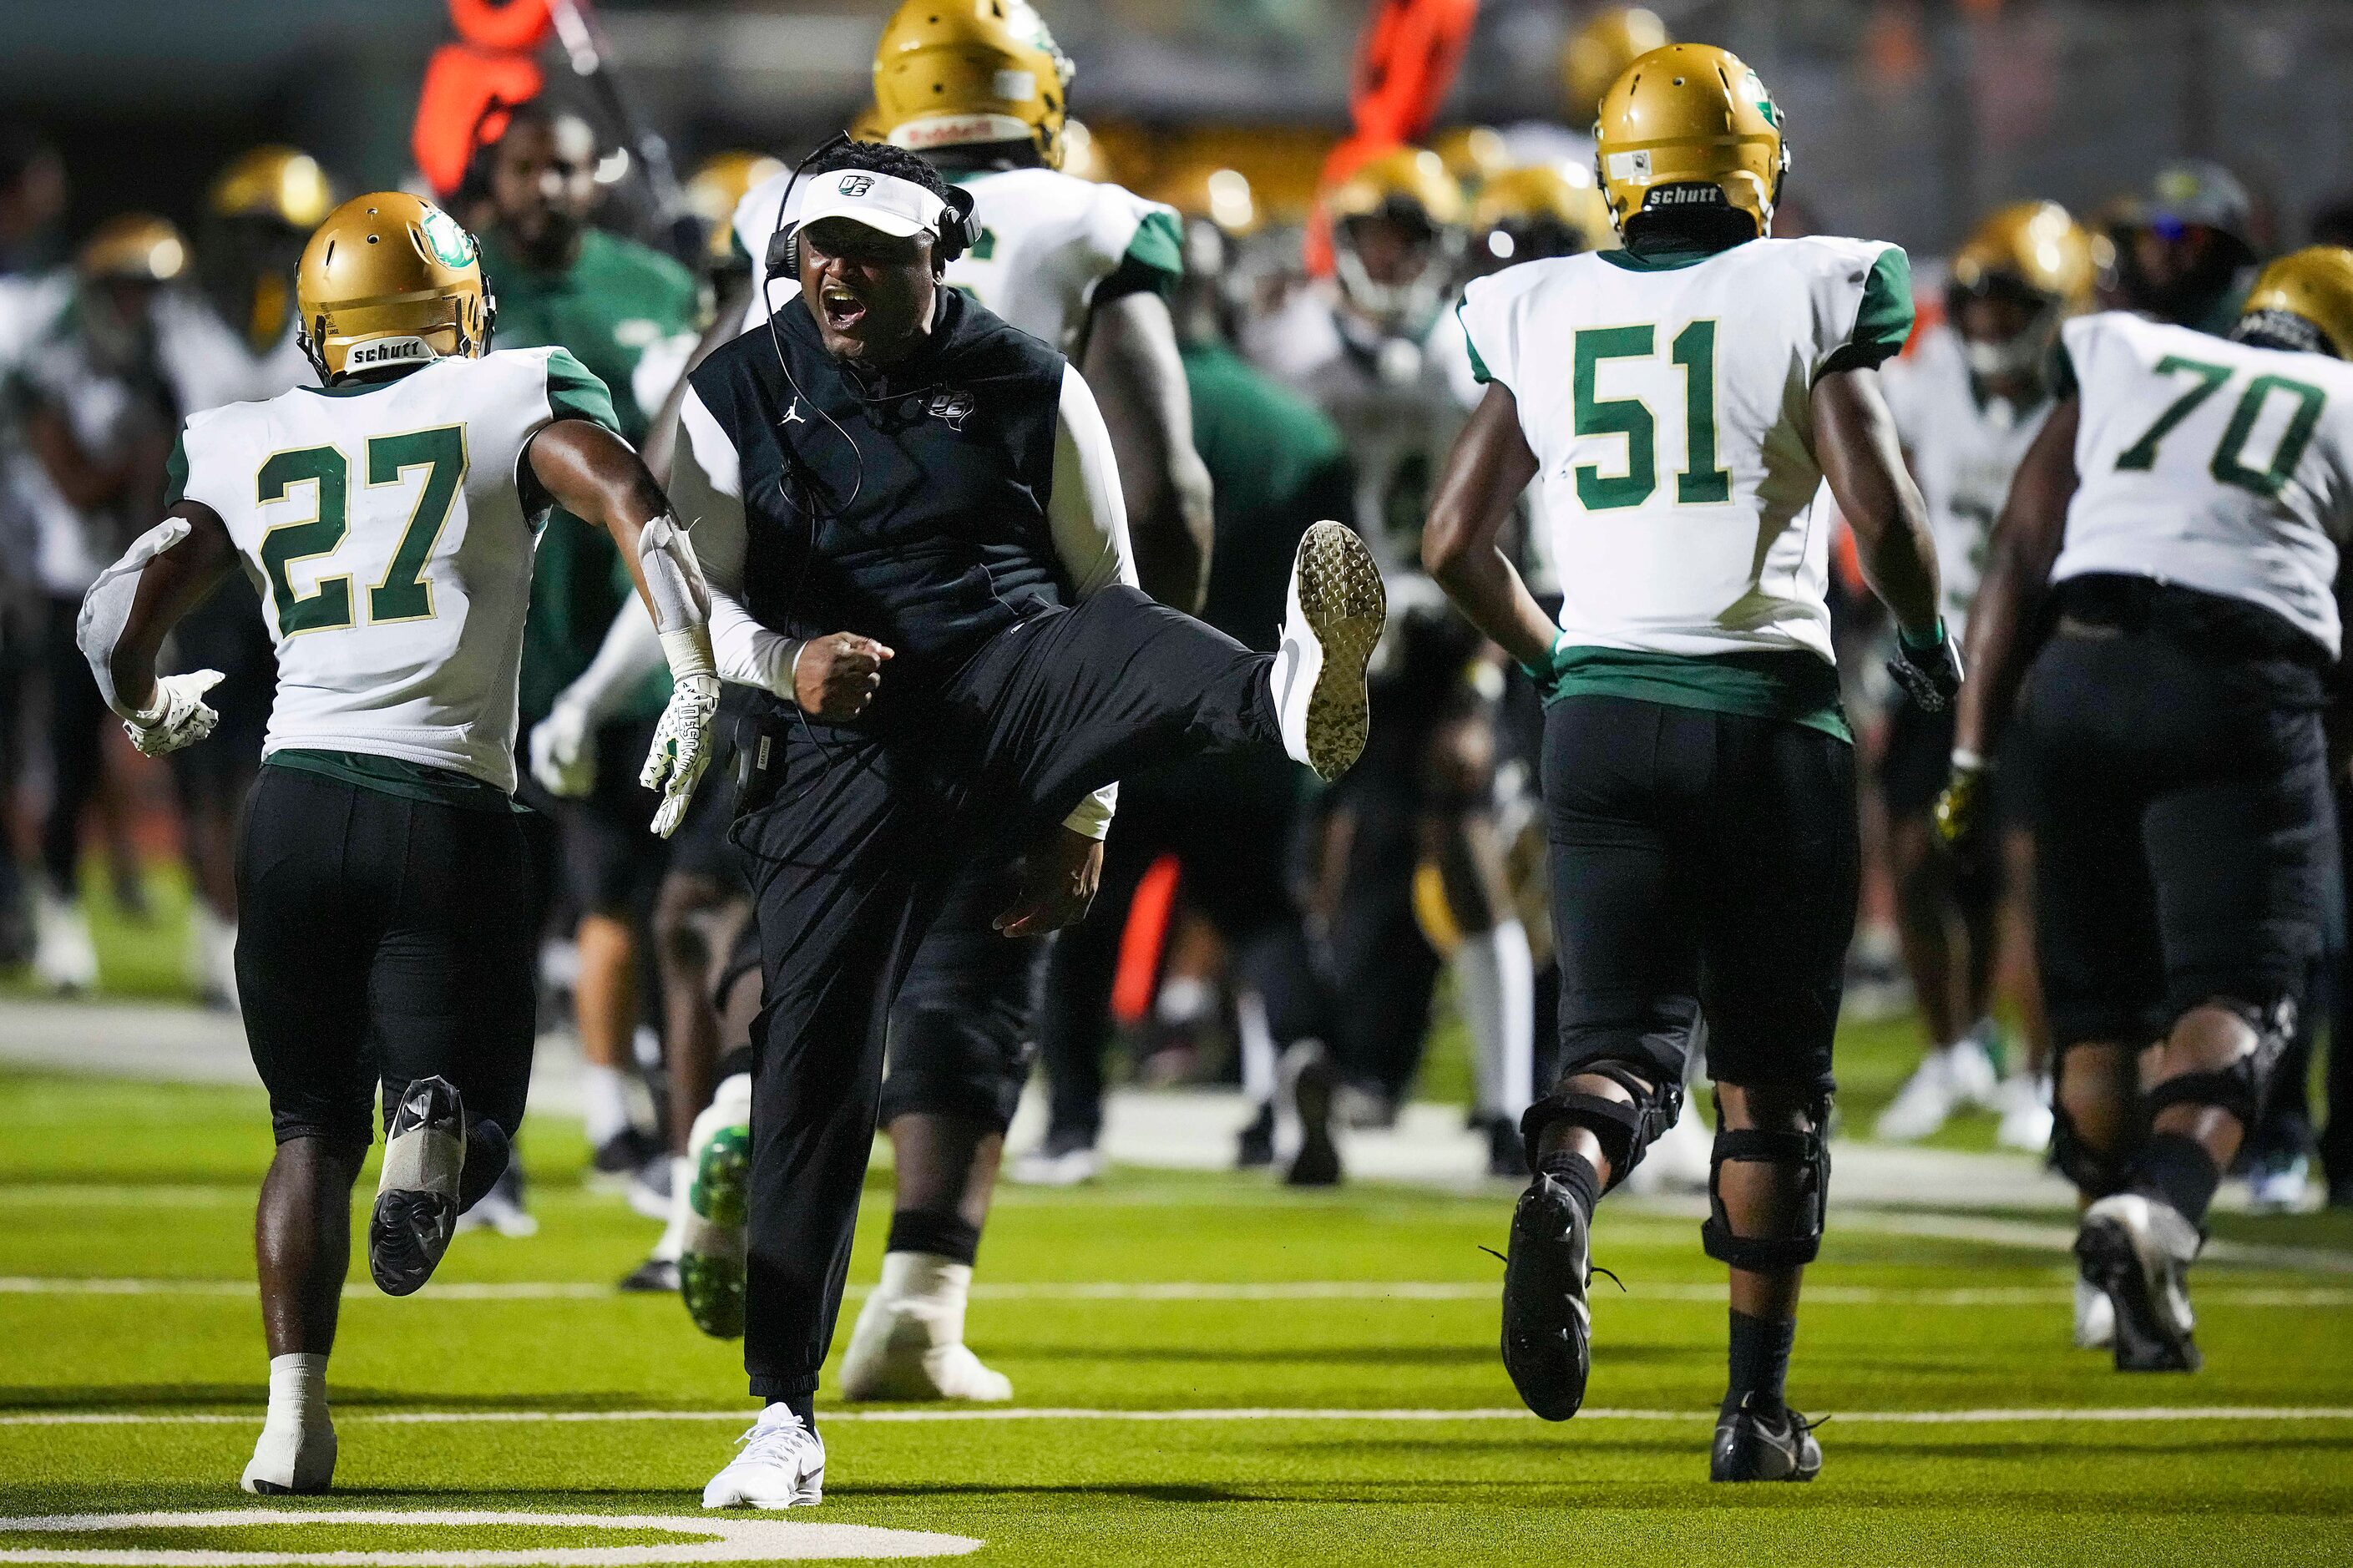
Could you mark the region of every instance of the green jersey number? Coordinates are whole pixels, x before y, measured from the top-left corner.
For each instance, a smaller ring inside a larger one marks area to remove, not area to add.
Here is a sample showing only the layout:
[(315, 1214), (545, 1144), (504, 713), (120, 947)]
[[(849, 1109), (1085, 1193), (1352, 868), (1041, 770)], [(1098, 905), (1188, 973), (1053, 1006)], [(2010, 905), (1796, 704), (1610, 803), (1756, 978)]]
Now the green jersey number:
[[(1658, 489), (1656, 416), (1640, 398), (1603, 399), (1596, 396), (1597, 370), (1603, 360), (1655, 358), (1657, 329), (1650, 324), (1580, 330), (1576, 333), (1573, 380), (1575, 433), (1578, 436), (1621, 436), (1626, 441), (1626, 471), (1605, 475), (1598, 465), (1579, 465), (1574, 472), (1580, 503), (1590, 511), (1642, 506)], [(1715, 374), (1717, 322), (1713, 319), (1690, 321), (1672, 340), (1669, 358), (1683, 372), (1687, 466), (1675, 476), (1676, 503), (1689, 505), (1722, 503), (1731, 499), (1731, 476), (1719, 463)]]
[[(312, 517), (267, 528), (258, 552), (270, 587), (281, 637), (355, 625), (353, 585), (348, 574), (321, 579), (310, 595), (297, 594), (289, 573), (293, 563), (331, 554), (341, 546), (348, 531), (351, 466), (343, 452), (330, 446), (275, 453), (261, 466), (256, 493), (262, 505), (280, 501), (300, 484), (314, 485), (316, 502)], [(396, 484), (410, 468), (426, 468), (425, 483), (383, 580), (368, 591), (368, 619), (373, 625), (428, 618), (434, 614), (432, 590), (423, 576), (451, 511), (468, 465), (463, 426), (446, 426), (368, 439), (365, 447), (367, 486)]]
[[(2321, 388), (2289, 378), (2266, 374), (2253, 378), (2242, 395), (2207, 467), (2214, 479), (2266, 498), (2276, 497), (2301, 459), (2316, 427), (2327, 396)], [(2191, 374), (2196, 382), (2164, 411), (2147, 431), (2118, 456), (2116, 466), (2122, 471), (2147, 471), (2154, 467), (2159, 445), (2196, 409), (2227, 384), (2234, 373), (2232, 367), (2167, 355), (2154, 367), (2159, 375)], [(2258, 470), (2244, 462), (2244, 447), (2268, 400), (2277, 392), (2295, 398), (2296, 405), (2266, 467)]]

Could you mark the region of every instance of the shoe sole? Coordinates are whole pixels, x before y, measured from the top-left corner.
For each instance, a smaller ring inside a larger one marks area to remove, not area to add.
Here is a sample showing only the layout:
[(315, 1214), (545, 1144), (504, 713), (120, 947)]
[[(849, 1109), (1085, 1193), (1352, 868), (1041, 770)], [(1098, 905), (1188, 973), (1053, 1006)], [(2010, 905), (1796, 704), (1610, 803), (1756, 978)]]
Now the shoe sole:
[(1308, 701), (1303, 735), (1310, 766), (1327, 784), (1344, 774), (1362, 753), (1369, 731), (1369, 699), (1366, 673), (1386, 622), (1386, 592), (1371, 552), (1354, 532), (1336, 522), (1322, 521), (1313, 525), (1303, 539), (1296, 557), (1295, 588), (1300, 614), (1321, 647), (1322, 658)]
[(1284, 1176), (1286, 1184), (1296, 1186), (1333, 1186), (1342, 1182), (1343, 1171), (1339, 1152), (1332, 1131), (1332, 1112), (1335, 1089), (1335, 1075), (1327, 1060), (1314, 1060), (1302, 1067), (1293, 1086), (1293, 1101), (1302, 1127), (1302, 1143)]
[(2114, 1364), (2119, 1372), (2195, 1372), (2202, 1366), (2202, 1354), (2189, 1336), (2176, 1333), (2166, 1321), (2129, 1235), (2120, 1222), (2103, 1216), (2086, 1220), (2074, 1246), (2084, 1275), (2106, 1294), (2114, 1310)]
[[(408, 1173), (418, 1182), (434, 1179), (430, 1163), (454, 1150), (458, 1166), (447, 1173), (451, 1191), (440, 1192), (421, 1184), (381, 1187), (372, 1206), (368, 1241), (369, 1268), (375, 1283), (384, 1293), (400, 1298), (414, 1293), (430, 1280), (455, 1234), (466, 1142), (462, 1101), (456, 1088), (437, 1078), (409, 1084), (394, 1113), (387, 1131), (385, 1180), (400, 1180), (403, 1161), (412, 1162)], [(394, 1145), (418, 1135), (427, 1140), (416, 1153), (398, 1153)]]
[(715, 1235), (723, 1244), (718, 1247), (689, 1246), (679, 1258), (680, 1296), (697, 1329), (712, 1338), (735, 1339), (744, 1334), (745, 1268), (741, 1250), (750, 1161), (748, 1128), (732, 1127), (718, 1131), (700, 1151), (690, 1193), (690, 1206), (707, 1229), (701, 1240), (707, 1242)]
[[(1525, 1406), (1546, 1421), (1567, 1421), (1580, 1409), (1589, 1376), (1589, 1315), (1585, 1309), (1587, 1247), (1578, 1246), (1578, 1230), (1587, 1224), (1565, 1192), (1555, 1201), (1548, 1193), (1530, 1190), (1515, 1207), (1506, 1263), (1501, 1345), (1505, 1368)], [(1559, 1210), (1567, 1210), (1567, 1228), (1561, 1228)]]

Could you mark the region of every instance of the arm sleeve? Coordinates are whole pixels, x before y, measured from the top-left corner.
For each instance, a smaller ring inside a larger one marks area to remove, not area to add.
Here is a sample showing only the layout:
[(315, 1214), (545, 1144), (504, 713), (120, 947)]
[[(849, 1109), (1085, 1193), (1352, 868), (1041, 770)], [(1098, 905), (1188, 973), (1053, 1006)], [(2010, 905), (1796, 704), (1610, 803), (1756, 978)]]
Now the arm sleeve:
[(606, 384), (566, 350), (559, 347), (548, 350), (545, 366), (547, 397), (551, 421), (562, 419), (583, 419), (601, 426), (617, 435), (621, 434), (620, 423)]
[(1174, 210), (1155, 204), (1145, 206), (1136, 229), (1107, 275), (1097, 285), (1090, 298), (1090, 304), (1100, 305), (1132, 292), (1152, 292), (1172, 300), (1183, 276), (1181, 225)]
[(1852, 331), (1820, 364), (1816, 377), (1841, 371), (1876, 367), (1901, 352), (1910, 335), (1915, 317), (1911, 278), (1907, 254), (1899, 246), (1882, 246), (1863, 279), (1862, 293)]
[(669, 490), (673, 510), (687, 529), (712, 595), (711, 628), (715, 663), (722, 678), (791, 699), (791, 663), (799, 644), (761, 624), (745, 606), (744, 574), (747, 531), (741, 495), (740, 458), (733, 441), (691, 384), (681, 406), (681, 437), (676, 444)]
[(1116, 461), (1101, 412), (1089, 387), (1074, 366), (1064, 366), (1049, 514), (1054, 550), (1079, 598), (1086, 599), (1114, 582), (1138, 585)]

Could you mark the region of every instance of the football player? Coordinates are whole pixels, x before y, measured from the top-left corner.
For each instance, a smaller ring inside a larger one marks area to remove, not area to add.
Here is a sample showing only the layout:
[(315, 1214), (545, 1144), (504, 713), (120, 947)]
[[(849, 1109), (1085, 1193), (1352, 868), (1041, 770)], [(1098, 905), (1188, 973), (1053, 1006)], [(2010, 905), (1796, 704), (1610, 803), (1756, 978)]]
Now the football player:
[[(948, 265), (944, 280), (1069, 355), (1098, 395), (1117, 460), (1144, 589), (1185, 609), (1200, 605), (1211, 527), (1208, 481), (1193, 444), (1190, 406), (1167, 302), (1182, 267), (1176, 215), (1112, 184), (1084, 181), (1061, 170), (1071, 66), (1035, 12), (1017, 0), (908, 0), (886, 25), (874, 58), (875, 119), (894, 144), (918, 152), (973, 195), (978, 242)], [(1007, 938), (993, 929), (1015, 868), (979, 866), (955, 889), (923, 942), (895, 1005), (881, 1115), (894, 1144), (897, 1200), (880, 1282), (862, 1308), (841, 1368), (844, 1397), (1008, 1400), (1011, 1385), (962, 1342), (972, 1265), (1033, 1042), (1042, 937)], [(733, 1331), (741, 1321), (741, 1230), (706, 1222), (690, 1236), (680, 1275), (689, 1310), (707, 1331)], [(793, 300), (791, 279), (766, 279), (771, 246), (799, 188), (789, 174), (753, 189), (737, 213), (739, 240), (763, 271), (745, 324), (756, 328)], [(700, 1130), (691, 1203), (705, 1221), (741, 1211), (743, 1127), (716, 1117)], [(1092, 1142), (1050, 1152), (1066, 1180), (1089, 1174), (1097, 1163)], [(1082, 807), (1071, 826), (1100, 839), (1109, 827), (1109, 797)], [(741, 1108), (744, 1097), (723, 1085), (723, 1098)]]
[[(2095, 268), (2093, 238), (2056, 203), (2027, 201), (1991, 214), (1952, 258), (1946, 324), (1924, 332), (1911, 355), (1890, 363), (1884, 375), (1888, 401), (1937, 540), (1946, 621), (1954, 637), (1964, 636), (1990, 531), (2017, 466), (2051, 407), (2050, 368), (2061, 322), (2088, 306)], [(1905, 949), (1931, 1048), (1875, 1123), (1876, 1137), (1907, 1142), (1927, 1137), (1967, 1104), (2000, 1111), (2000, 1142), (2040, 1153), (2052, 1131), (2040, 1040), (2031, 1040), (2031, 1066), (1998, 1084), (1992, 1005), (2000, 972), (2031, 963), (2031, 915), (2024, 901), (2031, 846), (2021, 825), (2005, 825), (2000, 845), (1988, 845), (1989, 866), (1959, 867), (1936, 846), (1932, 814), (1951, 754), (1952, 716), (1899, 703), (1893, 713), (1878, 780), (1886, 803)], [(2027, 1006), (2030, 1037), (2038, 1033), (2035, 1005)]]
[[(2118, 1370), (2193, 1370), (2201, 1363), (2185, 1285), (2213, 1193), (2261, 1110), (2269, 1078), (2294, 1028), (2324, 936), (2330, 804), (2321, 710), (2340, 650), (2339, 545), (2353, 523), (2353, 251), (2314, 247), (2264, 268), (2227, 339), (2119, 310), (2068, 323), (2062, 397), (2021, 467), (2000, 521), (1969, 638), (1984, 679), (1961, 704), (1943, 818), (1948, 833), (1966, 839), (2021, 680), (2031, 736), (2040, 960), (2058, 1059), (2056, 1158), (2087, 1201), (2075, 1247), (2080, 1268), (2111, 1301)], [(2025, 628), (2056, 622), (2038, 654)]]
[(1254, 335), (1260, 363), (1305, 393), (1341, 430), (1358, 477), (1354, 522), (1382, 564), (1394, 614), (1375, 676), (1376, 738), (1360, 764), (1328, 798), (1316, 904), (1330, 911), (1330, 960), (1337, 994), (1360, 1002), (1342, 1011), (1338, 1056), (1350, 1089), (1346, 1120), (1388, 1121), (1418, 1068), (1440, 965), (1450, 963), (1474, 1051), (1477, 1120), (1489, 1138), (1492, 1168), (1514, 1175), (1524, 1170), (1515, 1122), (1531, 1097), (1535, 971), (1525, 930), (1510, 900), (1495, 822), (1496, 709), (1504, 686), (1500, 663), (1421, 571), (1418, 544), (1433, 479), (1475, 386), (1450, 302), (1467, 242), (1463, 200), (1434, 153), (1407, 148), (1379, 155), (1324, 198), (1332, 221), (1336, 279), (1302, 292)]
[(218, 718), (204, 700), (218, 672), (155, 676), (156, 650), (178, 619), (238, 566), (263, 584), (280, 679), (239, 855), (238, 995), (279, 1142), (256, 1220), (261, 1294), (271, 1362), (269, 1416), (242, 1484), (256, 1493), (320, 1493), (331, 1486), (336, 1448), (323, 1387), (349, 1251), (349, 1192), (372, 1141), (371, 1110), (380, 1079), (388, 1142), (367, 1239), (371, 1275), (387, 1294), (415, 1292), (438, 1266), (458, 1216), (501, 1174), (524, 1107), (533, 1035), (535, 932), (522, 918), (526, 867), (513, 805), (516, 692), (538, 521), (552, 505), (609, 532), (651, 607), (676, 683), (642, 780), (662, 793), (656, 830), (674, 827), (699, 775), (718, 689), (707, 626), (708, 590), (659, 487), (625, 442), (602, 384), (560, 348), (485, 353), (493, 313), (472, 237), (437, 207), (390, 191), (354, 198), (328, 216), (302, 254), (295, 289), (305, 346), (321, 384), (195, 416), (172, 455), (166, 513), (92, 586), (79, 615), (79, 643), (99, 686), (142, 753), (163, 755), (206, 738)]
[[(207, 193), (206, 220), (198, 234), (194, 269), (196, 289), (168, 290), (156, 300), (157, 354), (182, 418), (230, 403), (267, 399), (314, 379), (298, 335), (293, 294), (294, 272), (304, 243), (333, 205), (328, 180), (314, 159), (293, 148), (266, 144), (238, 155), (218, 173)], [(171, 763), (185, 817), (185, 847), (192, 876), (189, 973), (203, 994), (218, 1004), (235, 1006), (235, 824), (259, 763), (275, 678), (271, 645), (252, 585), (237, 574), (181, 621), (172, 649), (180, 669), (217, 668), (224, 676), (206, 700), (221, 717), (211, 746), (174, 753)]]
[[(1832, 1041), (1858, 883), (1852, 740), (1841, 710), (1825, 597), (1830, 493), (1856, 532), (1865, 570), (1901, 627), (1896, 677), (1926, 707), (1949, 701), (1960, 671), (1939, 616), (1936, 561), (1921, 500), (1904, 468), (1875, 368), (1901, 349), (1912, 322), (1908, 264), (1897, 247), (1846, 238), (1768, 238), (1788, 160), (1780, 111), (1752, 69), (1720, 47), (1673, 44), (1637, 60), (1604, 98), (1597, 127), (1602, 184), (1627, 247), (1518, 267), (1470, 285), (1461, 312), (1487, 393), (1448, 461), (1424, 540), (1424, 558), (1458, 603), (1546, 687), (1545, 794), (1561, 986), (1562, 1078), (1525, 1118), (1534, 1179), (1514, 1214), (1504, 1292), (1503, 1360), (1525, 1402), (1548, 1420), (1576, 1414), (1589, 1374), (1587, 1283), (1593, 1208), (1678, 1114), (1685, 1063), (1704, 1034), (1718, 1114), (1704, 1247), (1731, 1271), (1729, 1378), (1711, 1454), (1712, 1479), (1810, 1480), (1821, 1449), (1783, 1395), (1801, 1272), (1818, 1253), (1825, 1214)], [(1541, 609), (1494, 543), (1530, 480), (1539, 481), (1565, 601), (1556, 620)]]

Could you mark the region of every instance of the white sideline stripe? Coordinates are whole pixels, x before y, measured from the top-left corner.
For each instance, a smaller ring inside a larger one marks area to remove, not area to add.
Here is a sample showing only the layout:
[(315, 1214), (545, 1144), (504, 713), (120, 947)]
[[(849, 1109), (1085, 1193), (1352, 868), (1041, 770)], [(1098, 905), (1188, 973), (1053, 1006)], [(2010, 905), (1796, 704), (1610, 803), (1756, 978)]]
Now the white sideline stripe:
[[(1240, 1302), (1299, 1300), (1488, 1301), (1497, 1298), (1500, 1281), (1222, 1281), (976, 1282), (972, 1300), (1008, 1301)], [(1937, 1307), (2037, 1306), (2073, 1301), (2072, 1287), (2059, 1285), (1947, 1289), (1820, 1285), (1808, 1288), (1805, 1300), (1812, 1305), (1910, 1305)], [(0, 1294), (120, 1296), (174, 1295), (251, 1299), (258, 1289), (252, 1281), (212, 1279), (0, 1277)], [(524, 1281), (431, 1284), (410, 1300), (463, 1301), (617, 1299), (622, 1294), (613, 1286), (586, 1282)], [(2201, 1307), (2322, 1308), (2353, 1306), (2353, 1288), (2268, 1288), (2200, 1289), (2196, 1298)], [(1726, 1296), (1721, 1284), (1665, 1284), (1630, 1286), (1624, 1294), (1629, 1300), (1720, 1303)], [(370, 1285), (350, 1284), (343, 1293), (352, 1300), (375, 1300), (381, 1294)], [(860, 1299), (872, 1288), (857, 1284), (845, 1294)]]
[[(1535, 1419), (1525, 1409), (1503, 1407), (1419, 1408), (1219, 1407), (1166, 1410), (1073, 1407), (970, 1407), (824, 1411), (820, 1422), (903, 1424), (1078, 1421), (1149, 1424), (1254, 1422), (1350, 1423), (1476, 1423)], [(1950, 1425), (2353, 1421), (2353, 1406), (2145, 1406), (2141, 1407), (2008, 1408), (1833, 1413), (1841, 1424)], [(353, 1412), (340, 1415), (339, 1424), (407, 1426), (708, 1422), (750, 1423), (754, 1413), (743, 1409), (697, 1410)], [(37, 1426), (136, 1425), (256, 1426), (261, 1413), (65, 1412), (0, 1415), (0, 1426)], [(1685, 1423), (1715, 1420), (1717, 1412), (1589, 1407), (1580, 1412), (1577, 1420)]]

